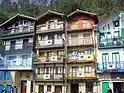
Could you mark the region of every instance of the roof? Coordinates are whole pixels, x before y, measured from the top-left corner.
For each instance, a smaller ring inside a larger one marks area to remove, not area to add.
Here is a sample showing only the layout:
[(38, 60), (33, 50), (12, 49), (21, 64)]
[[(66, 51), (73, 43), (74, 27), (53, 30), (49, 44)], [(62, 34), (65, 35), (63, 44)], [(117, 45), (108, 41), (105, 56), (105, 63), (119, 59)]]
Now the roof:
[(0, 27), (1, 27), (15, 19), (16, 17), (20, 17), (30, 19), (35, 21), (36, 19), (33, 17), (28, 16), (21, 14), (17, 13), (19, 14), (17, 14), (6, 21), (1, 24), (0, 23)]
[(99, 25), (107, 21), (120, 13), (120, 11), (118, 11), (114, 13), (108, 17), (100, 21), (98, 24)]
[(77, 13), (82, 13), (90, 15), (92, 15), (96, 16), (98, 14), (90, 12), (77, 9), (77, 10), (69, 14), (67, 17), (71, 17), (73, 15)]
[(52, 14), (57, 15), (63, 17), (65, 14), (53, 11), (49, 10), (43, 14), (36, 19), (38, 20), (46, 16), (47, 15)]
[(98, 22), (98, 18), (96, 13), (94, 13), (90, 12), (77, 9), (77, 10), (73, 12), (68, 15), (67, 14), (67, 18), (69, 18), (73, 16), (75, 14), (79, 13), (86, 14), (93, 17), (95, 20), (95, 24), (99, 23)]

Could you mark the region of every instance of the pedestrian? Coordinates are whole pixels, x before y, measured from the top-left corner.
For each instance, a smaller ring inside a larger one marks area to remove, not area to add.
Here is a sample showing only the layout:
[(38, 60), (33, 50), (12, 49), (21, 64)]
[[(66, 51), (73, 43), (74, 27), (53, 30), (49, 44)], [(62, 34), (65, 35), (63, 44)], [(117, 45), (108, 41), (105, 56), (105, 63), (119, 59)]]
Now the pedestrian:
[(5, 86), (1, 92), (2, 93), (7, 93)]
[(107, 90), (108, 90), (107, 93), (112, 93), (112, 91), (110, 87), (108, 87)]

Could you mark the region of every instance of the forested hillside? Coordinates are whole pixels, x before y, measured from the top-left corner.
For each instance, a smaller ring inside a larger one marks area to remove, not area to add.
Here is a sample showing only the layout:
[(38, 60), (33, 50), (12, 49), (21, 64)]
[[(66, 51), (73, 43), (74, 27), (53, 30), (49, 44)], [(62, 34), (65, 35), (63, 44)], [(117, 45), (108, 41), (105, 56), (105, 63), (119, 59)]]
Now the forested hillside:
[[(80, 9), (93, 12), (97, 13), (99, 17), (99, 19), (102, 19), (108, 16), (118, 10), (123, 10), (124, 8), (124, 0), (50, 0), (49, 4), (48, 5), (48, 0), (38, 0), (44, 2), (42, 4), (38, 4), (37, 1), (37, 0), (32, 0), (33, 3), (29, 3), (29, 1), (29, 0), (28, 1), (28, 2), (20, 2), (16, 3), (16, 2), (11, 3), (5, 2), (8, 0), (3, 0), (5, 1), (0, 4), (0, 22), (2, 22), (6, 20), (12, 16), (17, 13), (21, 13), (31, 16), (36, 17), (40, 15), (46, 11), (48, 10), (52, 10), (65, 13), (66, 14), (67, 14), (77, 9), (77, 8)], [(16, 0), (18, 1), (20, 0)], [(27, 0), (23, 0), (25, 1)]]

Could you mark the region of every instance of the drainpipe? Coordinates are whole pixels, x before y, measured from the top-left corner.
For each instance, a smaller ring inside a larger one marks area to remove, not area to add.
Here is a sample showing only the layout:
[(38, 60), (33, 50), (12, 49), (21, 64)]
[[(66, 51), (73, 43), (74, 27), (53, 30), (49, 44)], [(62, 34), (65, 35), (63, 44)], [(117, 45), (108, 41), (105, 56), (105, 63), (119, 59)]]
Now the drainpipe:
[(65, 56), (64, 63), (64, 71), (65, 69), (64, 78), (64, 83), (65, 89), (64, 93), (67, 93), (68, 91), (67, 87), (68, 89), (67, 85), (68, 87), (67, 80), (67, 76), (68, 72), (67, 74), (68, 70), (67, 65), (68, 60), (67, 49), (67, 23), (66, 19), (67, 19), (65, 15), (63, 17), (64, 21), (63, 26), (64, 24), (64, 30), (63, 28), (65, 35), (65, 37), (63, 37), (64, 45), (64, 52)]
[[(33, 39), (33, 45), (32, 52), (33, 50), (33, 55), (32, 58), (34, 56), (36, 43), (36, 32), (37, 20), (36, 20), (34, 24), (34, 28)], [(33, 67), (32, 65), (33, 71), (33, 93), (35, 93), (35, 68), (33, 64), (34, 59), (33, 61), (32, 59), (32, 63)]]

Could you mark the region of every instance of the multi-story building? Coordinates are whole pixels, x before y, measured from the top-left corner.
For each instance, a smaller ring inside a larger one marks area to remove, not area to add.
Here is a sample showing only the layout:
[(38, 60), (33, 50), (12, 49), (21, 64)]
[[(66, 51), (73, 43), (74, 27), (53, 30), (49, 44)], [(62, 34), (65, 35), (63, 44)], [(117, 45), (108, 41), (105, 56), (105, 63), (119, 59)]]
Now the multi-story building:
[[(32, 66), (32, 58), (33, 52), (32, 54), (33, 44), (33, 38), (34, 26), (35, 18), (34, 18), (20, 14), (18, 14), (14, 16), (0, 25), (0, 31), (2, 35), (1, 39), (2, 39), (4, 46), (4, 48), (1, 53), (0, 51), (1, 56), (0, 67), (0, 89), (1, 91), (3, 87), (7, 87), (6, 88), (8, 92), (11, 90), (11, 86), (13, 85), (17, 87), (18, 88), (18, 92), (26, 93), (30, 93), (31, 86), (31, 82), (33, 78), (31, 73), (33, 69)], [(28, 86), (27, 90), (26, 87), (26, 86)]]
[(63, 26), (64, 18), (63, 20), (64, 14), (52, 11), (49, 11), (45, 13), (38, 18), (37, 19), (35, 35), (36, 44), (35, 48), (37, 56), (34, 60), (35, 70), (35, 93), (42, 93), (40, 92), (49, 93), (65, 93), (64, 83), (63, 84), (64, 78), (64, 46), (62, 37), (64, 37), (64, 24)]
[(119, 90), (118, 91), (117, 93), (124, 93), (124, 12), (119, 12), (121, 11), (114, 13), (114, 14), (102, 21), (98, 24), (98, 41), (99, 39), (98, 46), (98, 50), (97, 55), (98, 53), (97, 60), (97, 71), (99, 78), (100, 92), (98, 93), (105, 93), (107, 92), (107, 88), (110, 87), (114, 93), (116, 93), (115, 91)]
[(95, 71), (96, 53), (96, 45), (97, 37), (96, 39), (97, 34), (96, 33), (93, 29), (94, 25), (98, 23), (98, 19), (96, 14), (94, 13), (89, 12), (80, 10), (77, 9), (77, 10), (71, 13), (67, 16), (68, 25), (67, 27), (68, 45), (67, 43), (68, 51), (68, 66), (67, 70), (68, 72), (67, 76), (68, 84), (68, 92), (71, 93), (97, 93), (97, 88), (96, 84), (97, 78)]

